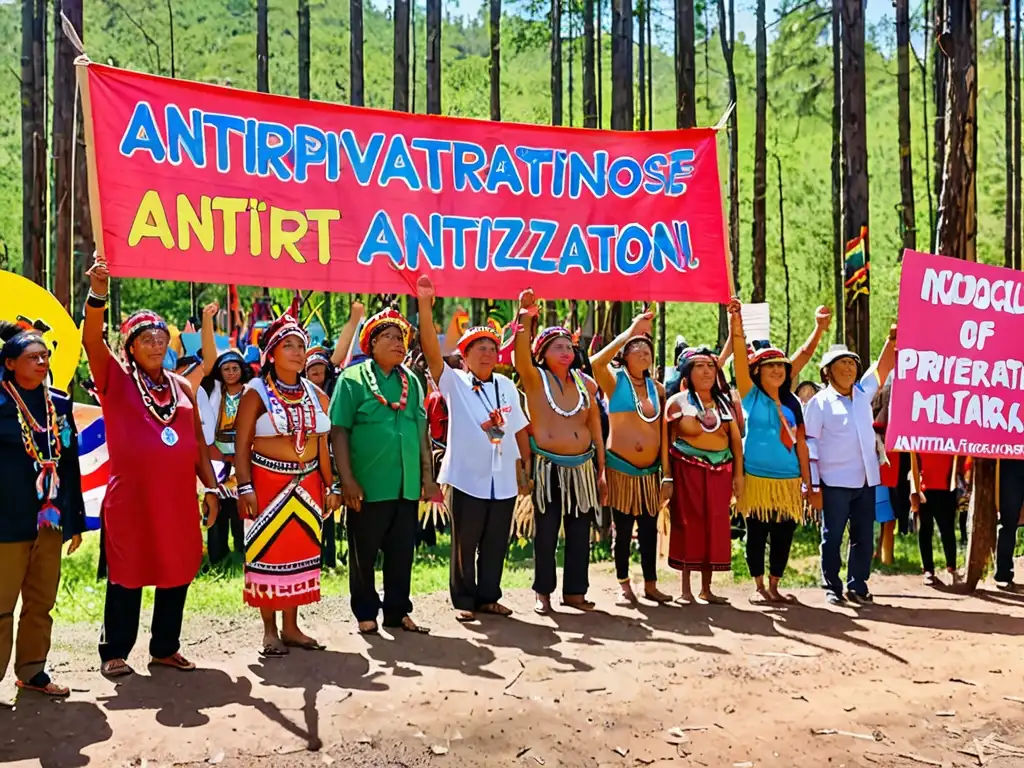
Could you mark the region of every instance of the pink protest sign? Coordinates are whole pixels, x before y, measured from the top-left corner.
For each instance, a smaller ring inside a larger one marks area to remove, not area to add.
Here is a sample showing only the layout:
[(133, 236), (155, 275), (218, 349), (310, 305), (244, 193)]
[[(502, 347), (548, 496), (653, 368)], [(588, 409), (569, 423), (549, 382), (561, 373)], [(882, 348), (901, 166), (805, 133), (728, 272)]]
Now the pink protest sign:
[(898, 346), (886, 443), (887, 450), (967, 455), (994, 459), (1024, 456), (1024, 364), (1021, 359), (1024, 348), (1024, 275), (1013, 270), (909, 251), (905, 251), (900, 284)]

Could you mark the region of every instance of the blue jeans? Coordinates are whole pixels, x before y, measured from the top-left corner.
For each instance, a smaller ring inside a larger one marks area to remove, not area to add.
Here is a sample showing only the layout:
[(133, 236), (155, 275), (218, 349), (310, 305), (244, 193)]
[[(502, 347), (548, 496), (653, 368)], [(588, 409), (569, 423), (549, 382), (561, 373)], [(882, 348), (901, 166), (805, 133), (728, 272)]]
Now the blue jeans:
[(822, 484), (823, 502), (821, 557), (822, 577), (827, 591), (840, 595), (844, 592), (839, 574), (841, 567), (841, 545), (845, 529), (849, 523), (850, 535), (847, 575), (847, 589), (861, 595), (868, 594), (867, 582), (870, 575), (873, 552), (875, 509), (875, 490), (867, 486), (858, 489), (831, 487)]

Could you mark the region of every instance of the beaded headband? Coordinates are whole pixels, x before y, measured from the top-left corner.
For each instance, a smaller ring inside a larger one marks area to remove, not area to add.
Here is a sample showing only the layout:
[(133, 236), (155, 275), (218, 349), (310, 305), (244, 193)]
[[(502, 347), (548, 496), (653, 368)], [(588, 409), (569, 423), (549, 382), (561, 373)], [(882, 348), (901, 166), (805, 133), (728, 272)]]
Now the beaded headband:
[(169, 329), (163, 318), (151, 310), (139, 310), (131, 315), (122, 323), (120, 332), (122, 337), (126, 356), (137, 337), (147, 330), (160, 330), (170, 335)]
[(461, 336), (456, 345), (459, 352), (465, 356), (470, 345), (477, 341), (485, 339), (493, 341), (499, 349), (501, 345), (501, 338), (498, 332), (493, 328), (489, 326), (469, 327)]
[(791, 365), (791, 361), (783, 351), (777, 348), (771, 347), (759, 350), (748, 357), (749, 364), (752, 369), (762, 364), (772, 362), (777, 363), (781, 363), (788, 366)]
[(360, 333), (359, 340), (360, 348), (365, 355), (371, 355), (370, 345), (373, 338), (387, 327), (397, 327), (402, 331), (407, 347), (411, 339), (412, 333), (412, 327), (408, 320), (393, 308), (388, 308), (370, 317), (365, 323)]
[(307, 371), (314, 365), (322, 364), (330, 368), (332, 364), (329, 353), (324, 347), (319, 346), (313, 348), (308, 351), (305, 367)]
[(534, 342), (533, 351), (534, 360), (540, 360), (547, 346), (558, 338), (565, 338), (572, 342), (574, 338), (567, 328), (563, 327), (554, 326), (545, 329), (539, 333)]
[(290, 314), (286, 313), (275, 320), (264, 330), (260, 340), (262, 349), (260, 358), (261, 366), (265, 366), (274, 348), (282, 342), (285, 338), (293, 336), (301, 339), (306, 346), (309, 342), (308, 335), (298, 322)]

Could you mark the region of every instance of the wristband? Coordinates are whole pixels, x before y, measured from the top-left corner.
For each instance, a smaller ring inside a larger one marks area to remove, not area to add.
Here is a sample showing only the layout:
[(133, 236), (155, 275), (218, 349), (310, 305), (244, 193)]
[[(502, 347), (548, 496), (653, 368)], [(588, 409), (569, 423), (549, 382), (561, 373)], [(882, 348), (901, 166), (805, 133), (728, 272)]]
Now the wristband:
[(101, 309), (106, 307), (108, 295), (102, 295), (96, 294), (91, 290), (90, 290), (87, 297), (86, 304), (91, 307)]
[(662, 485), (670, 483), (673, 483), (673, 478), (671, 477), (663, 477), (661, 481)]
[(335, 483), (328, 489), (328, 495), (341, 495), (342, 491), (339, 483)]
[(254, 494), (254, 488), (253, 483), (249, 482), (247, 483), (239, 483), (237, 487), (237, 491), (240, 496), (247, 494)]
[(202, 493), (204, 496), (209, 495), (218, 495), (219, 497), (220, 490), (217, 486), (212, 488), (208, 487), (204, 487), (202, 490)]

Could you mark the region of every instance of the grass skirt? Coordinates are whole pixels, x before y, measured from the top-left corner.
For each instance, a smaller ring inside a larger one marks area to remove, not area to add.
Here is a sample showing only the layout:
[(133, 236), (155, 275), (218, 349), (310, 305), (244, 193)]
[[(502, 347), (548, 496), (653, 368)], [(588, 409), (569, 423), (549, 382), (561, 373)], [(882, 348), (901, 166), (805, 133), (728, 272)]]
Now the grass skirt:
[(765, 478), (750, 474), (745, 474), (742, 495), (737, 501), (736, 511), (744, 517), (753, 517), (765, 522), (792, 520), (804, 522), (804, 502), (802, 492), (802, 482), (801, 478), (783, 479)]

